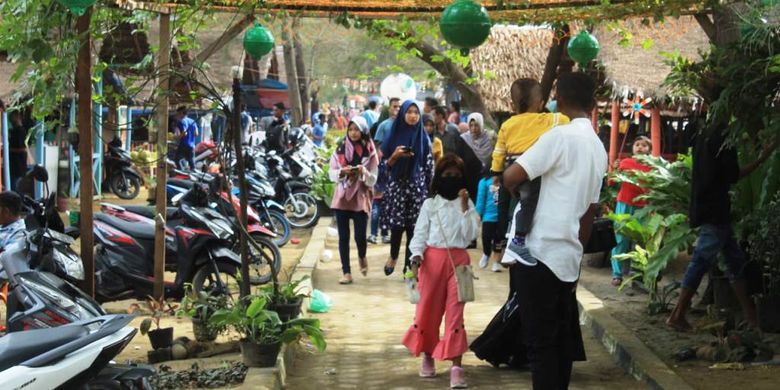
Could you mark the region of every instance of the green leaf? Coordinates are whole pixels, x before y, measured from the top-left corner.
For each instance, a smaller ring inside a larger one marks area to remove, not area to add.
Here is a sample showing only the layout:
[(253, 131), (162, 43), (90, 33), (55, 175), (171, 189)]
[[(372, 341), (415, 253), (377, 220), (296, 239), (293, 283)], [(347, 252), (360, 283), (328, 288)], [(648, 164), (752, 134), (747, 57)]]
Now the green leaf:
[(143, 336), (144, 335), (148, 334), (149, 330), (151, 329), (152, 323), (152, 319), (150, 318), (146, 318), (141, 322), (139, 330)]
[(652, 39), (648, 38), (644, 40), (643, 40), (641, 45), (644, 51), (648, 51), (654, 46), (654, 42)]
[(265, 307), (267, 302), (265, 298), (257, 297), (251, 301), (251, 304), (247, 308), (246, 313), (247, 317), (253, 318), (260, 314), (262, 309)]

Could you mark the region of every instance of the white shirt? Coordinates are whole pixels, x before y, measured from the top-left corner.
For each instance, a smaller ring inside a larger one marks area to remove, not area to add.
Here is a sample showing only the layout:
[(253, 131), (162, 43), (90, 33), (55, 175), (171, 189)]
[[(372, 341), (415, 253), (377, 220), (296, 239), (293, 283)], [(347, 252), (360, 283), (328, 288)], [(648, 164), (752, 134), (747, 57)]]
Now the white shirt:
[(460, 198), (449, 201), (438, 195), (433, 198), (426, 199), (422, 206), (415, 226), (414, 235), (409, 246), (412, 256), (422, 256), (427, 247), (444, 248), (467, 248), (477, 237), (479, 224), (478, 217), (473, 204), (469, 199), (469, 208), (466, 212), (462, 211)]
[(583, 249), (579, 239), (579, 221), (591, 204), (598, 203), (602, 182), (607, 169), (607, 155), (603, 145), (593, 130), (590, 119), (578, 118), (566, 125), (557, 126), (541, 136), (533, 146), (515, 161), (524, 168), (531, 180), (541, 176), (541, 188), (531, 230), (526, 239), (526, 244), (532, 256), (545, 264), (563, 282), (573, 282), (578, 280)]

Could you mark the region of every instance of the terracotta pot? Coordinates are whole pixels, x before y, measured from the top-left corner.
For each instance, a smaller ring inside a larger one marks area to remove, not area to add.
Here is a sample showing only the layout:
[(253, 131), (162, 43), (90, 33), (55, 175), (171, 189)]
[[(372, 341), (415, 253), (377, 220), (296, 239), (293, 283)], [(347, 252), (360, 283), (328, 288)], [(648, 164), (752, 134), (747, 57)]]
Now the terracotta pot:
[(281, 343), (269, 344), (256, 344), (246, 339), (240, 340), (240, 346), (244, 364), (249, 367), (273, 367), (275, 364), (281, 348)]

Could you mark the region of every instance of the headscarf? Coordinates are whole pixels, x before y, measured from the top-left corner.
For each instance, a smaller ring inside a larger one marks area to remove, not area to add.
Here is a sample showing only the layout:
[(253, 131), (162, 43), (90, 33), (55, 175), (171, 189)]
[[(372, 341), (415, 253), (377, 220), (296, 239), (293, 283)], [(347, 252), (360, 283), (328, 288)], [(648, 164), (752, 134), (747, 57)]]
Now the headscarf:
[[(403, 158), (398, 160), (390, 170), (390, 175), (393, 180), (398, 179), (412, 177), (416, 176), (421, 167), (425, 167), (428, 157), (431, 152), (431, 142), (423, 126), (422, 112), (416, 102), (412, 100), (407, 100), (403, 104), (397, 116), (392, 125), (390, 132), (381, 146), (384, 158), (389, 158), (398, 146), (402, 145), (411, 147), (414, 154), (413, 158)], [(417, 124), (413, 126), (406, 123), (405, 116), (407, 112), (412, 105), (416, 106), (420, 114), (420, 120)]]
[[(363, 136), (360, 140), (356, 142), (351, 140), (348, 134), (337, 148), (335, 154), (340, 167), (348, 167), (360, 165), (367, 167), (371, 159), (375, 156), (376, 152), (374, 144), (369, 135), (369, 129), (366, 121), (363, 117), (357, 116), (350, 120), (350, 124), (353, 123), (359, 128)], [(338, 183), (344, 188), (344, 196), (346, 200), (352, 199), (355, 195), (360, 187), (361, 183), (345, 178)]]
[(474, 138), (471, 132), (469, 132), (462, 134), (462, 138), (469, 146), (482, 163), (486, 165), (490, 163), (490, 161), (494, 147), (493, 141), (484, 128), (484, 120), (482, 114), (478, 113), (473, 113), (468, 116), (467, 122), (470, 126), (471, 121), (474, 120), (481, 130), (481, 136), (478, 138)]

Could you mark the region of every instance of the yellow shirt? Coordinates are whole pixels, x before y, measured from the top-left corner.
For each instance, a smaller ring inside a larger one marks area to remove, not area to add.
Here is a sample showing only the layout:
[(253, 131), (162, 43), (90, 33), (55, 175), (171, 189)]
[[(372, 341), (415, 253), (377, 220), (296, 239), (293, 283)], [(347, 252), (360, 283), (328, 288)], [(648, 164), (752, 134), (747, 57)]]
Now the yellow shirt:
[(443, 146), (442, 141), (438, 138), (436, 137), (432, 139), (431, 147), (432, 155), (434, 160), (434, 164), (439, 161), (443, 154)]
[(522, 113), (514, 116), (504, 122), (499, 131), (497, 141), (492, 156), (492, 161), (491, 170), (494, 172), (502, 172), (504, 169), (505, 158), (508, 156), (518, 155), (528, 150), (539, 138), (543, 134), (552, 128), (558, 125), (568, 124), (570, 122), (569, 118), (562, 114), (558, 113)]

